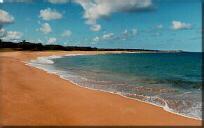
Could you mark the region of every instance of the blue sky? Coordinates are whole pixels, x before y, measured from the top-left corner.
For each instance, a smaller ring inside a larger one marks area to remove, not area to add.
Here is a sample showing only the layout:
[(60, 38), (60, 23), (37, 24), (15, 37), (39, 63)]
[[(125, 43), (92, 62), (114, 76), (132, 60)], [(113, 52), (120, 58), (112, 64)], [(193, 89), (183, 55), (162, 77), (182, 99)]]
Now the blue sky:
[(202, 24), (201, 19), (201, 0), (121, 0), (34, 0), (4, 0), (4, 2), (0, 4), (0, 37), (4, 40), (8, 40), (17, 41), (25, 39), (34, 42), (41, 42), (45, 44), (75, 45), (80, 46), (87, 46), (109, 48), (134, 48), (151, 49), (174, 50), (197, 51), (201, 51), (201, 28)]

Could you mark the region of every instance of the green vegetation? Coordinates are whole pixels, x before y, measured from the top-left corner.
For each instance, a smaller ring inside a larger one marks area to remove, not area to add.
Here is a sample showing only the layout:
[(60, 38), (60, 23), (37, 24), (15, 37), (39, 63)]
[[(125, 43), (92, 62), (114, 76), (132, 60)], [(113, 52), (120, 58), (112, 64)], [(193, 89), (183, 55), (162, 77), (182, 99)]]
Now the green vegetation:
[[(44, 45), (40, 43), (34, 43), (28, 42), (24, 40), (22, 42), (16, 43), (12, 42), (8, 42), (2, 41), (0, 38), (0, 51), (4, 51), (6, 49), (22, 51), (39, 51), (52, 50), (69, 51), (121, 51), (138, 52), (163, 52), (159, 50), (155, 50), (139, 49), (110, 49), (90, 47), (86, 47), (70, 46), (53, 45)], [(162, 51), (165, 52), (172, 52), (172, 51)]]

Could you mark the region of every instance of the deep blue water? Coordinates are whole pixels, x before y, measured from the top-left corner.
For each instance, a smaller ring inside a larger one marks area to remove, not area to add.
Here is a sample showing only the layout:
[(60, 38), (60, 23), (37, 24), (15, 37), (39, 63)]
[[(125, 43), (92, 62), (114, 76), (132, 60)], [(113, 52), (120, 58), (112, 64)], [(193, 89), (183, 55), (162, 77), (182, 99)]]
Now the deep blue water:
[(54, 62), (53, 67), (58, 74), (82, 86), (117, 93), (129, 97), (137, 99), (158, 105), (163, 106), (166, 110), (174, 112), (188, 116), (197, 118), (201, 118), (201, 85), (202, 87), (201, 78), (201, 66), (202, 60), (201, 53), (134, 53), (129, 54), (115, 54), (93, 55), (69, 56), (64, 56), (66, 57), (52, 59)]

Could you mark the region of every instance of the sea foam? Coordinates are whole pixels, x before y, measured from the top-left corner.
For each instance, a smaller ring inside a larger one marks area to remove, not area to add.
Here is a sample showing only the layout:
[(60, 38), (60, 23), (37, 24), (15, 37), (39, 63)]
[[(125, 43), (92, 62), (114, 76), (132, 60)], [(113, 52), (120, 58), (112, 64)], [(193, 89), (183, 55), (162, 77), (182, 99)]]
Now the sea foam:
[(54, 61), (51, 59), (63, 58), (61, 57), (68, 56), (74, 56), (85, 55), (83, 54), (69, 54), (60, 56), (55, 55), (43, 57), (37, 57), (37, 59), (31, 60), (27, 63), (43, 64), (54, 64)]
[(49, 57), (39, 57), (35, 60), (31, 60), (30, 62), (32, 63), (45, 64), (54, 64), (54, 61), (50, 60)]

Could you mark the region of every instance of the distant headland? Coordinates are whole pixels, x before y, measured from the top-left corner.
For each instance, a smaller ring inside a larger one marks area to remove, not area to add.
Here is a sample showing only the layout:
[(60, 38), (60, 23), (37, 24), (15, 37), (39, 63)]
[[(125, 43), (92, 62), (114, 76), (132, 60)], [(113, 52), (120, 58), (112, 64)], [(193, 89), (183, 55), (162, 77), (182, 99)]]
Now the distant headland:
[(69, 51), (119, 51), (136, 52), (145, 52), (162, 53), (183, 52), (185, 51), (179, 50), (159, 50), (141, 49), (131, 49), (113, 48), (100, 48), (92, 47), (74, 46), (66, 46), (51, 44), (47, 44), (45, 45), (41, 43), (35, 43), (29, 42), (25, 40), (23, 40), (20, 42), (14, 42), (2, 41), (0, 38), (0, 49), (10, 49), (18, 51), (41, 51), (52, 50)]

